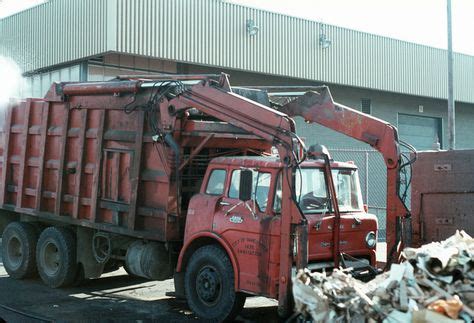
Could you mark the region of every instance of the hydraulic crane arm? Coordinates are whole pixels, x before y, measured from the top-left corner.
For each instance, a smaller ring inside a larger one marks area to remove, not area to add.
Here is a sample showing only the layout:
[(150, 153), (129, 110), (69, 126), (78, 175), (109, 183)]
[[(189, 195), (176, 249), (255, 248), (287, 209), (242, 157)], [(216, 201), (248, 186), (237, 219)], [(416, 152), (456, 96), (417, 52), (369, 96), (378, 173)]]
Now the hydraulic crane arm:
[(396, 168), (399, 157), (398, 138), (396, 128), (384, 121), (350, 108), (334, 102), (328, 87), (322, 86), (318, 92), (313, 91), (307, 92), (302, 96), (278, 109), (280, 111), (291, 117), (302, 116), (307, 123), (316, 123), (368, 144), (380, 152), (383, 156), (386, 164), (388, 168)]
[(227, 75), (223, 74), (220, 79), (219, 84), (214, 84), (212, 80), (205, 80), (191, 87), (168, 102), (164, 102), (160, 104), (161, 116), (161, 125), (162, 129), (174, 129), (175, 121), (179, 111), (188, 109), (192, 107), (197, 109), (203, 113), (216, 118), (222, 121), (228, 122), (275, 145), (282, 144), (288, 147), (293, 146), (293, 139), (297, 138), (295, 132), (295, 125), (293, 120), (283, 113), (233, 93), (230, 89), (230, 85), (228, 84)]
[(302, 116), (307, 123), (316, 123), (360, 141), (367, 143), (382, 154), (387, 168), (387, 240), (388, 264), (394, 261), (395, 251), (402, 239), (402, 217), (409, 217), (409, 211), (400, 197), (399, 192), (401, 159), (397, 129), (387, 122), (334, 102), (328, 88), (324, 86), (318, 91), (311, 91), (281, 107), (279, 110), (291, 117)]
[[(283, 172), (285, 180), (283, 182), (283, 195), (293, 197), (282, 205), (282, 214), (286, 215), (281, 218), (280, 231), (280, 251), (279, 311), (284, 314), (290, 309), (289, 304), (291, 289), (291, 270), (293, 261), (292, 244), (292, 224), (306, 225), (306, 220), (298, 207), (294, 197), (293, 180), (294, 171), (300, 160), (298, 153), (304, 149), (303, 144), (295, 133), (295, 125), (293, 120), (283, 113), (233, 93), (228, 82), (227, 75), (223, 74), (220, 79), (219, 84), (214, 84), (209, 80), (204, 81), (184, 91), (168, 102), (164, 101), (160, 104), (162, 129), (173, 129), (178, 112), (193, 107), (208, 115), (215, 117), (222, 121), (228, 122), (273, 144), (278, 149), (281, 160), (286, 166)], [(297, 262), (307, 263), (307, 253), (302, 256), (297, 256)], [(307, 241), (306, 232), (302, 240)]]

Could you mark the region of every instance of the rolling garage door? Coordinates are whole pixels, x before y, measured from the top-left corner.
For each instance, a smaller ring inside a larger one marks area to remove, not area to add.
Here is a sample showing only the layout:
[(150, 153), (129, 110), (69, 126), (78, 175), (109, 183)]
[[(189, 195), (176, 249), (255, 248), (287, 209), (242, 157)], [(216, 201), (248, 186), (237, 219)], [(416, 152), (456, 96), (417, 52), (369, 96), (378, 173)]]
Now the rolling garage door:
[(441, 119), (439, 118), (399, 114), (398, 117), (398, 130), (400, 139), (414, 146), (418, 150), (433, 150), (437, 140), (442, 144), (441, 125)]

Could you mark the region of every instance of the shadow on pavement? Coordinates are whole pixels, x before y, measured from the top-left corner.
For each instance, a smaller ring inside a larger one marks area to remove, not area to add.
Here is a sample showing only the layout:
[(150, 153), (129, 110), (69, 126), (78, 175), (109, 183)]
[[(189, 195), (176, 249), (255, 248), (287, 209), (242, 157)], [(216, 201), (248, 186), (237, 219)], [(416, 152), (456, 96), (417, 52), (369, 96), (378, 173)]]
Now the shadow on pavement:
[[(89, 280), (79, 287), (60, 289), (52, 289), (44, 285), (40, 279), (14, 280), (3, 274), (0, 278), (0, 303), (23, 312), (37, 315), (58, 322), (71, 321), (117, 321), (141, 320), (148, 321), (180, 322), (187, 321), (204, 322), (194, 316), (187, 306), (186, 301), (164, 296), (164, 291), (160, 289), (160, 295), (156, 296), (154, 292), (158, 283), (131, 277), (127, 275), (121, 275)], [(235, 322), (279, 322), (275, 306), (264, 306), (262, 307), (249, 307), (244, 309)], [(9, 313), (9, 320), (12, 320), (12, 313)]]

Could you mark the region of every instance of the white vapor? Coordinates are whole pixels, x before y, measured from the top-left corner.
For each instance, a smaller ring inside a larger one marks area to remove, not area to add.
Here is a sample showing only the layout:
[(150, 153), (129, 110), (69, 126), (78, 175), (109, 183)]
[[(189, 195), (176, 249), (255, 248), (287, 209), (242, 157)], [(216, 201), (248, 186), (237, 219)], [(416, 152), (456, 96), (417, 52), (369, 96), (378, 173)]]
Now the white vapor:
[(12, 59), (0, 56), (0, 127), (3, 128), (5, 118), (6, 108), (8, 107), (9, 103), (15, 100), (18, 100), (26, 88), (27, 84), (26, 80), (23, 78), (21, 69)]

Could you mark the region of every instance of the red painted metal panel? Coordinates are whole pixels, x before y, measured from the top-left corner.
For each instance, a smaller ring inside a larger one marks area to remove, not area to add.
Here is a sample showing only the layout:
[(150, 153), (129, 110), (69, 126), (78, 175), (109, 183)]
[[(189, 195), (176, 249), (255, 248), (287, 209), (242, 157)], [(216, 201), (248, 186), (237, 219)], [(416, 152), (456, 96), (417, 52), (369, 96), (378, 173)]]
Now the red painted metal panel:
[[(165, 142), (152, 140), (152, 130), (144, 110), (140, 109), (126, 113), (124, 107), (131, 102), (137, 105), (145, 103), (153, 89), (144, 89), (144, 95), (131, 98), (141, 82), (131, 81), (118, 84), (78, 84), (62, 85), (63, 92), (59, 93), (61, 85), (53, 85), (45, 99), (28, 99), (10, 107), (4, 137), (7, 143), (2, 147), (4, 160), (1, 166), (1, 205), (5, 208), (50, 219), (137, 236), (145, 236), (160, 241), (181, 240), (183, 232), (180, 226), (186, 213), (187, 203), (178, 198), (178, 190), (174, 175), (177, 167), (172, 150)], [(223, 149), (239, 152), (268, 150), (271, 146), (257, 137), (223, 122), (215, 121), (200, 122), (175, 120), (173, 135), (181, 150), (180, 164), (189, 157), (191, 161), (179, 170), (188, 177), (187, 200), (194, 189), (198, 192), (199, 182), (192, 183), (196, 165), (221, 154)], [(203, 177), (205, 168), (198, 175)]]
[(438, 241), (446, 239), (458, 230), (465, 230), (469, 235), (474, 235), (474, 171), (472, 164), (474, 157), (474, 150), (452, 150), (450, 151), (426, 151), (418, 152), (416, 161), (413, 165), (412, 174), (411, 201), (413, 221), (413, 244), (421, 244), (433, 241)]

